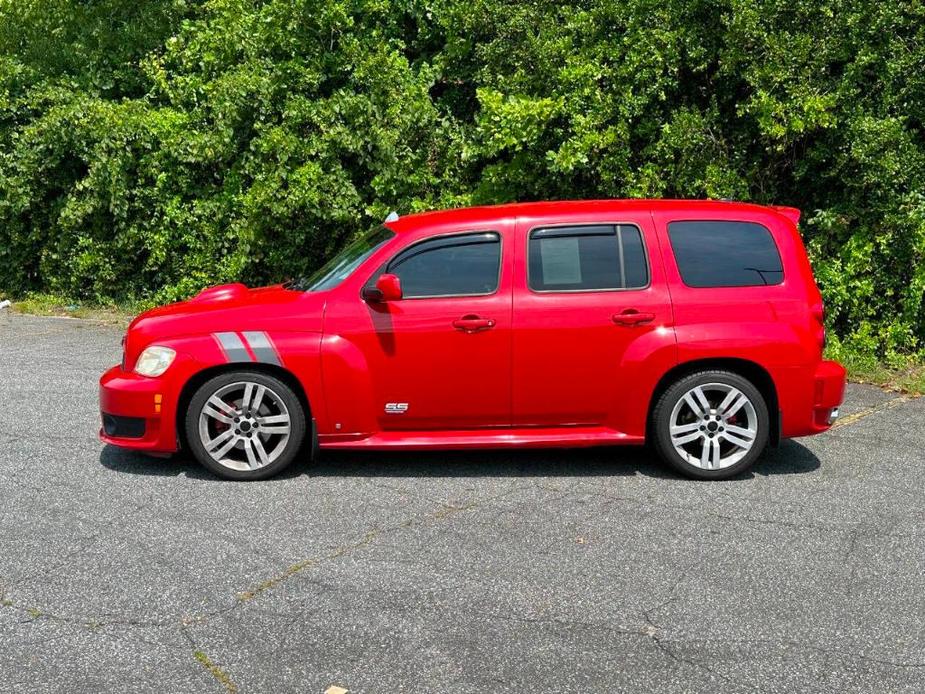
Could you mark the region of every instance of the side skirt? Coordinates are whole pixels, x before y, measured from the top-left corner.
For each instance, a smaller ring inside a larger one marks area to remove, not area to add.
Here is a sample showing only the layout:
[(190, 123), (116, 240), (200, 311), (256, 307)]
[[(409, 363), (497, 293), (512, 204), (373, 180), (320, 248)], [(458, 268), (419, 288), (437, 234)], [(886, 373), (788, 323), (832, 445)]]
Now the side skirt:
[(610, 445), (639, 445), (644, 443), (644, 437), (627, 435), (609, 428), (597, 427), (557, 427), (553, 428), (528, 428), (512, 429), (441, 431), (398, 431), (382, 432), (370, 435), (354, 434), (320, 435), (319, 440), (320, 449), (406, 450), (431, 449), (455, 450), (464, 449), (582, 447)]

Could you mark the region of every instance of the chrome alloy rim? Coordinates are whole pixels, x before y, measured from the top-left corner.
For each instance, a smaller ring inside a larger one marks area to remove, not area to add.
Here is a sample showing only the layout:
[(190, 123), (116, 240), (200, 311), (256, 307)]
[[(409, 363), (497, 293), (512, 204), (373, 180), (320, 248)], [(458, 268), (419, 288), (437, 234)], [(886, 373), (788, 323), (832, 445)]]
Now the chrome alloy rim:
[(289, 412), (282, 398), (270, 388), (257, 383), (243, 381), (226, 385), (215, 392), (202, 407), (199, 418), (199, 434), (201, 442), (209, 456), (219, 464), (232, 470), (247, 471), (264, 467), (275, 461), (285, 449), (291, 433), (291, 420)]
[(720, 383), (709, 383), (694, 387), (682, 396), (672, 410), (670, 420), (670, 437), (675, 450), (687, 462), (696, 467), (707, 470), (716, 470), (729, 467), (741, 460), (753, 447), (758, 431), (758, 418), (753, 404), (746, 395), (733, 386)]

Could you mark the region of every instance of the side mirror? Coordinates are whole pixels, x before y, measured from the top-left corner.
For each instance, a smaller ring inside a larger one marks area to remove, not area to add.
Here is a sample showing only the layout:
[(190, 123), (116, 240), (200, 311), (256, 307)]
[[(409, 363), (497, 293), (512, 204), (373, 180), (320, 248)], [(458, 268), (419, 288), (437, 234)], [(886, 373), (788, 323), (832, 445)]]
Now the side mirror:
[(402, 299), (402, 291), (400, 278), (393, 274), (386, 273), (381, 275), (377, 280), (374, 287), (366, 287), (363, 291), (363, 297), (366, 301), (375, 303), (382, 302), (394, 301)]

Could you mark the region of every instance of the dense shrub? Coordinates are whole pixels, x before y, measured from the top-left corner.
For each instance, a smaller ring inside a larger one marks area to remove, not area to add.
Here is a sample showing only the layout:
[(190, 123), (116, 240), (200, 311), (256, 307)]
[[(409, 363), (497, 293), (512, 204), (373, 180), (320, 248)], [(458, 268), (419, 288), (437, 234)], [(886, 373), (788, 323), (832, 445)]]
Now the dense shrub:
[(511, 200), (640, 196), (726, 197), (798, 206), (835, 331), (847, 344), (888, 353), (917, 352), (925, 341), (925, 5), (907, 0), (887, 4), (846, 0), (533, 0), (208, 0), (0, 0), (0, 291), (16, 294), (39, 290), (95, 299), (173, 299), (220, 280), (264, 282), (310, 271), (354, 233), (389, 212)]

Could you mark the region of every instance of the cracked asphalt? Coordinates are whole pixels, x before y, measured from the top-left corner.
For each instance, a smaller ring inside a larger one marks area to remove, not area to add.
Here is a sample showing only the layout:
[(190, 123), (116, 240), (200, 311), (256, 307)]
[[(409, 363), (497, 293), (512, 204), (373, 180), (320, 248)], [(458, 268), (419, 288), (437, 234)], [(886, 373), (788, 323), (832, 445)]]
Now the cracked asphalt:
[(218, 481), (185, 457), (161, 461), (107, 447), (97, 441), (96, 379), (119, 355), (120, 330), (93, 322), (0, 315), (0, 692), (323, 692), (336, 685), (352, 692), (922, 692), (925, 686), (925, 399), (902, 399), (868, 386), (849, 387), (843, 425), (820, 437), (787, 442), (766, 454), (752, 473), (730, 482), (697, 483), (674, 477), (642, 449), (410, 454), (326, 454), (278, 479), (250, 484)]

